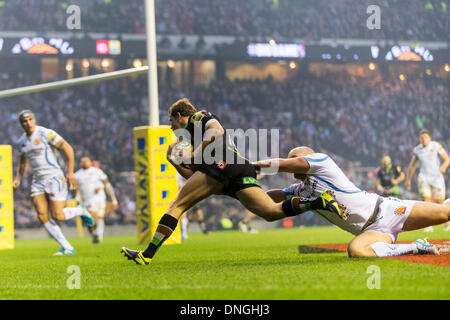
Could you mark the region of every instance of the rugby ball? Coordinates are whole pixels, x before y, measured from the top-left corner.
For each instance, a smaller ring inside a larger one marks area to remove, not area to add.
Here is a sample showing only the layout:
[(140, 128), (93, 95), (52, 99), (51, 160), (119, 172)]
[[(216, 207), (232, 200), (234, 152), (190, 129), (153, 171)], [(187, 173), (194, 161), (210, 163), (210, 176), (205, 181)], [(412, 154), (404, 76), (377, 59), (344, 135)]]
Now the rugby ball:
[(193, 151), (193, 146), (187, 141), (179, 141), (173, 148), (171, 154), (171, 159), (174, 163), (179, 164), (191, 164), (191, 155)]

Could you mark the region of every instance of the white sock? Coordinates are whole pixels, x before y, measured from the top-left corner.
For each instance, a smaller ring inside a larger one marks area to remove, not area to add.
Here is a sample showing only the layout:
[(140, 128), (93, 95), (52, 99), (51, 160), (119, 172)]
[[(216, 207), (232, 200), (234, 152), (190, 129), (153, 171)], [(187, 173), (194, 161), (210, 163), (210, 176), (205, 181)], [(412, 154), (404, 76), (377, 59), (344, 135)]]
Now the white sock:
[(96, 234), (98, 236), (100, 241), (103, 239), (104, 229), (104, 220), (102, 219), (98, 219), (97, 222), (97, 227), (93, 234)]
[(378, 257), (394, 256), (398, 256), (407, 254), (411, 254), (416, 248), (415, 244), (414, 243), (406, 244), (390, 244), (383, 242), (377, 242), (370, 245), (373, 250)]
[(187, 237), (187, 231), (188, 219), (185, 217), (181, 219), (181, 226), (180, 224), (181, 229), (182, 237), (186, 239)]
[(65, 220), (69, 220), (77, 216), (81, 216), (82, 215), (84, 210), (80, 207), (72, 208), (66, 207), (62, 210), (65, 216)]
[(42, 225), (44, 226), (44, 227), (51, 236), (65, 249), (69, 250), (73, 250), (73, 248), (67, 240), (63, 234), (59, 226), (53, 221), (49, 221)]

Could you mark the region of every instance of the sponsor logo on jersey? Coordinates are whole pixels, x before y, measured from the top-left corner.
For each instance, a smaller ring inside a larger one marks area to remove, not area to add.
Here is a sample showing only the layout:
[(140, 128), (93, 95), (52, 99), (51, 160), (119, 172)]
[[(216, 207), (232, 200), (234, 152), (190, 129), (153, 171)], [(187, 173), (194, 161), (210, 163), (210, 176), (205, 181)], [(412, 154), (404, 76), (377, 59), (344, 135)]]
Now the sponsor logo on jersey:
[(395, 210), (395, 214), (400, 215), (405, 214), (406, 212), (407, 207), (403, 206), (405, 207), (400, 207)]
[(34, 145), (39, 145), (40, 141), (37, 139), (34, 140)]
[(258, 184), (257, 180), (255, 178), (251, 177), (243, 177), (242, 183), (245, 184)]
[(221, 160), (217, 165), (217, 166), (219, 169), (224, 170), (224, 169), (226, 166), (227, 165), (226, 162), (225, 162)]
[(47, 134), (47, 135), (51, 142), (52, 141), (55, 139), (56, 135), (56, 133), (54, 131), (50, 130)]

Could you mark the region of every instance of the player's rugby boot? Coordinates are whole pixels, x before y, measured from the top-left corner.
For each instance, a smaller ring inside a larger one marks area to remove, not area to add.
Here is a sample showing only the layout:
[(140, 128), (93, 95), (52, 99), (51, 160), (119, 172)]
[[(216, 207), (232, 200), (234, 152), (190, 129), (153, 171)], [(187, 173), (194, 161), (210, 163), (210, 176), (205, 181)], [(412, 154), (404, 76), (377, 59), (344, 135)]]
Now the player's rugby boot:
[(335, 200), (334, 193), (334, 192), (329, 190), (325, 190), (319, 197), (322, 201), (322, 202), (324, 209), (328, 210), (338, 215), (341, 219), (346, 220), (347, 220), (348, 215), (345, 209), (345, 207), (339, 205), (339, 203)]
[(81, 216), (82, 221), (85, 223), (91, 233), (94, 229), (95, 231), (96, 224), (94, 219), (87, 209), (84, 205), (80, 205), (83, 210), (83, 212)]
[(121, 254), (122, 252), (126, 258), (127, 256), (128, 260), (132, 260), (137, 264), (143, 265), (147, 265), (150, 264), (151, 260), (150, 258), (147, 258), (143, 256), (142, 251), (136, 250), (138, 251), (127, 249), (129, 248), (123, 247), (122, 246)]
[(416, 248), (413, 252), (415, 254), (431, 254), (438, 255), (440, 254), (438, 248), (434, 245), (429, 243), (426, 238), (424, 239), (419, 239), (412, 243), (415, 244)]
[(62, 247), (59, 251), (53, 254), (53, 256), (71, 255), (74, 255), (75, 254), (75, 250), (73, 248), (72, 250), (66, 249)]

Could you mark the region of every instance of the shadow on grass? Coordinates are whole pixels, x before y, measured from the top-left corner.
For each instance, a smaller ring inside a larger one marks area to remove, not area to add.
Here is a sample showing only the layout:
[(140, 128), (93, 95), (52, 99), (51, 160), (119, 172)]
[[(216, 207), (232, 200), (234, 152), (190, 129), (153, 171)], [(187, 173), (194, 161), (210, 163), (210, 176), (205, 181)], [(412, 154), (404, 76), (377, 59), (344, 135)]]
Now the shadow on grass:
[(342, 251), (335, 249), (321, 248), (317, 247), (313, 247), (301, 245), (298, 248), (299, 253), (302, 254), (309, 254), (328, 253), (343, 253)]

